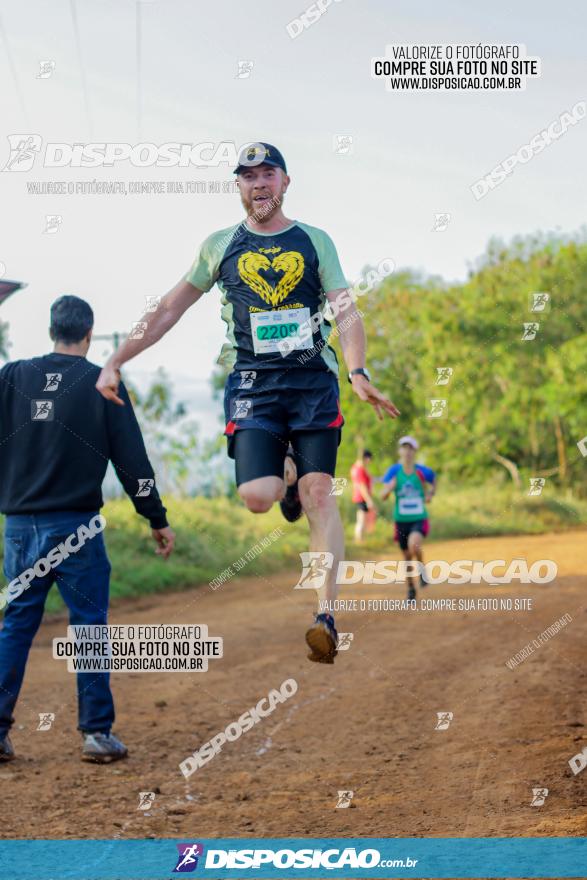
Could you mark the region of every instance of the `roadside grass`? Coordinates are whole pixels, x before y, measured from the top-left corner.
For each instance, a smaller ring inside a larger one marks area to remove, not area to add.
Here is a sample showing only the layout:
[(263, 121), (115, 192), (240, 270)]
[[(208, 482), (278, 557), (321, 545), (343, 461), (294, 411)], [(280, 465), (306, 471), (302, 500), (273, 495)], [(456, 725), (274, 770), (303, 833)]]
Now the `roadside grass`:
[[(170, 590), (180, 590), (197, 585), (204, 589), (227, 568), (229, 577), (267, 575), (290, 567), (296, 569), (299, 565), (299, 553), (307, 549), (307, 525), (304, 517), (292, 526), (283, 519), (277, 505), (267, 514), (251, 515), (240, 501), (226, 498), (171, 499), (166, 499), (169, 520), (176, 532), (176, 550), (166, 563), (156, 556), (148, 525), (137, 515), (127, 499), (109, 501), (102, 510), (108, 523), (104, 534), (112, 566), (111, 598), (131, 597)], [(430, 505), (431, 531), (428, 541), (514, 534), (536, 534), (578, 528), (587, 521), (587, 501), (567, 495), (560, 497), (549, 491), (533, 498), (507, 487), (480, 486), (441, 491)], [(347, 539), (346, 558), (367, 558), (372, 554), (398, 557), (398, 546), (394, 543), (390, 501), (379, 507), (375, 529), (359, 548), (353, 542), (354, 509), (347, 489), (339, 501)], [(64, 608), (57, 589), (51, 589), (46, 607), (49, 612)], [(265, 537), (266, 547), (253, 548)]]

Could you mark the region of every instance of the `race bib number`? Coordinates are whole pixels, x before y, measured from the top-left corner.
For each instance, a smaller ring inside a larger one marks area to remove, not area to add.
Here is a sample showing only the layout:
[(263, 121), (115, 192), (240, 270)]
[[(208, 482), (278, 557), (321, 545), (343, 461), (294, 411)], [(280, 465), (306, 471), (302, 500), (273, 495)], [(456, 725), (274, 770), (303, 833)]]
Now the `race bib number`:
[(424, 513), (424, 508), (423, 499), (419, 497), (401, 498), (400, 496), (398, 506), (398, 512), (400, 516), (423, 515)]
[(298, 336), (301, 326), (310, 320), (310, 307), (301, 307), (301, 308), (272, 311), (254, 312), (250, 314), (252, 339), (255, 354), (270, 354), (280, 352), (279, 343), (286, 339), (290, 339), (293, 344), (291, 350), (307, 349), (312, 347), (312, 336), (302, 340)]

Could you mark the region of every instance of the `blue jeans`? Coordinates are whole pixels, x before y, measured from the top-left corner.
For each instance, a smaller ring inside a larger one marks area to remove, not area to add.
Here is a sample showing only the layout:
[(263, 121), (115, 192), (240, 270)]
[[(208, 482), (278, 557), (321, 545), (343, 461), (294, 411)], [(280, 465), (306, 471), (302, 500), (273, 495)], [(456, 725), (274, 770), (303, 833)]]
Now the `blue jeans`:
[[(14, 721), (12, 714), (21, 688), (30, 647), (42, 620), (47, 594), (55, 581), (68, 610), (70, 625), (107, 624), (110, 566), (101, 532), (87, 538), (83, 546), (43, 576), (32, 578), (29, 587), (5, 605), (3, 626), (0, 632), (0, 737), (4, 736)], [(4, 541), (4, 574), (8, 584), (78, 530), (80, 525), (87, 524), (98, 512), (62, 511), (32, 515), (10, 515), (6, 517)], [(77, 673), (78, 730), (109, 733), (115, 717), (108, 673)], [(45, 700), (37, 708), (39, 713), (54, 710)], [(64, 660), (48, 661), (58, 663), (65, 669)]]

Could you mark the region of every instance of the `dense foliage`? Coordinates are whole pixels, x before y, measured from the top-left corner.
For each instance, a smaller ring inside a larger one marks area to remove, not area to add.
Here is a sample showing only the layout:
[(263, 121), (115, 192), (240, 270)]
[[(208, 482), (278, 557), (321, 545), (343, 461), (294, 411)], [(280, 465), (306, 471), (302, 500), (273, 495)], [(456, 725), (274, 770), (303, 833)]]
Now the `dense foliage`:
[[(422, 459), (461, 485), (506, 479), (527, 487), (529, 477), (546, 477), (547, 482), (579, 489), (587, 463), (576, 445), (587, 433), (587, 244), (582, 241), (537, 237), (516, 240), (508, 247), (494, 241), (465, 283), (446, 285), (435, 279), (423, 279), (408, 271), (389, 276), (378, 289), (359, 300), (368, 339), (368, 361), (377, 385), (391, 397), (403, 414), (396, 422), (377, 422), (369, 408), (357, 402), (347, 382), (340, 382), (346, 426), (339, 473), (347, 471), (360, 445), (366, 444), (377, 453), (372, 469), (380, 473), (395, 459), (396, 441), (401, 434), (412, 433), (422, 442)], [(430, 418), (432, 398), (447, 400), (445, 416)], [(544, 310), (532, 312), (533, 293), (548, 293), (550, 298)], [(438, 368), (449, 367), (454, 371), (447, 385), (436, 384)], [(523, 339), (525, 323), (539, 323), (534, 339)]]

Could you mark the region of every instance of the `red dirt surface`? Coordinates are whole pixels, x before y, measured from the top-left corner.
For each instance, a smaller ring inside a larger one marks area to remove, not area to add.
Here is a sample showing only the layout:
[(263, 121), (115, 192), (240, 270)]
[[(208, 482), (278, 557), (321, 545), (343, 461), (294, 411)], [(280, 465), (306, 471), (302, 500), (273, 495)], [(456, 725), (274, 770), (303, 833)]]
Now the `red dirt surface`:
[[(532, 598), (531, 611), (479, 611), (358, 612), (337, 614), (338, 630), (355, 634), (349, 650), (339, 654), (333, 667), (307, 662), (304, 635), (316, 597), (313, 591), (293, 590), (298, 572), (230, 580), (214, 593), (206, 586), (119, 603), (112, 609), (110, 623), (199, 623), (224, 640), (224, 658), (210, 662), (208, 673), (112, 674), (118, 734), (129, 747), (129, 760), (105, 767), (81, 763), (74, 678), (52, 655), (51, 638), (65, 635), (66, 617), (46, 618), (34, 643), (12, 733), (18, 760), (1, 767), (4, 838), (221, 837), (583, 836), (587, 834), (587, 772), (573, 775), (567, 761), (587, 744), (585, 645), (586, 628), (587, 546), (583, 533), (570, 533), (433, 543), (427, 547), (428, 559), (550, 558), (558, 562), (558, 578), (550, 585), (472, 586), (429, 586), (420, 598)], [(178, 763), (289, 677), (298, 681), (298, 693), (185, 780)], [(567, 612), (573, 621), (512, 671), (505, 662)], [(343, 586), (340, 598), (403, 598), (404, 586)], [(50, 731), (36, 731), (40, 712), (55, 712), (56, 718)], [(156, 792), (150, 811), (137, 810), (139, 791)], [(350, 809), (336, 809), (338, 790), (354, 791)], [(549, 789), (544, 806), (531, 807), (533, 787)], [(437, 711), (454, 713), (448, 730), (436, 730)]]

